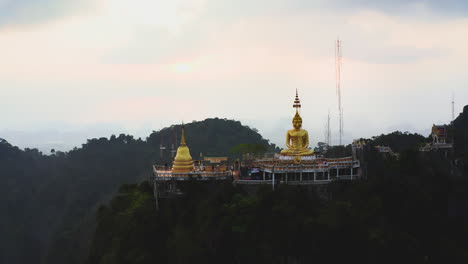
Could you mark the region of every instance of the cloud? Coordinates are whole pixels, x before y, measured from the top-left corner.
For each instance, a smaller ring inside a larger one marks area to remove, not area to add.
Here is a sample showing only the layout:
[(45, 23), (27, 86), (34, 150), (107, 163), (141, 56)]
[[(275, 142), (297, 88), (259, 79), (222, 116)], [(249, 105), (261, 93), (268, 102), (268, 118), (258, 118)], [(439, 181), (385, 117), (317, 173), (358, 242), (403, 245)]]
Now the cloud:
[(150, 24), (157, 20), (162, 24), (171, 25), (175, 31), (185, 22), (202, 15), (206, 18), (220, 21), (244, 19), (250, 17), (275, 14), (280, 16), (286, 14), (307, 12), (318, 9), (340, 11), (344, 13), (357, 12), (364, 10), (374, 10), (392, 14), (420, 15), (428, 13), (452, 16), (468, 16), (468, 2), (464, 0), (448, 0), (444, 1), (436, 0), (337, 0), (258, 0), (254, 1), (246, 0), (230, 1), (208, 0), (162, 0), (156, 1), (142, 0), (136, 1), (120, 0), (0, 0), (0, 27), (11, 26), (15, 27), (22, 26), (31, 26), (61, 19), (78, 14), (90, 15), (98, 13), (104, 9), (111, 9), (118, 12), (123, 20), (138, 19), (140, 24)]
[(458, 16), (462, 17), (468, 15), (468, 2), (464, 0), (448, 0), (444, 1), (436, 0), (258, 0), (254, 1), (246, 0), (229, 1), (209, 0), (206, 5), (208, 10), (207, 15), (214, 14), (221, 20), (238, 19), (236, 20), (263, 15), (270, 15), (275, 14), (279, 16), (286, 14), (297, 13), (306, 13), (312, 10), (334, 11), (343, 14), (347, 14), (357, 12), (364, 10), (372, 10), (394, 15), (403, 15), (410, 16), (432, 14), (437, 14), (441, 16)]
[(185, 99), (181, 95), (181, 98), (176, 98), (163, 96), (151, 97), (134, 97), (130, 98), (102, 101), (98, 104), (82, 112), (78, 118), (79, 123), (90, 124), (108, 122), (108, 121), (125, 123), (133, 129), (138, 128), (142, 124), (147, 122), (159, 125), (154, 123), (166, 123), (167, 120), (191, 121), (197, 119), (205, 115), (206, 108), (204, 106), (205, 101)]
[[(467, 81), (464, 70), (468, 67), (468, 52), (461, 43), (467, 43), (468, 19), (456, 16), (441, 16), (424, 2), (422, 7), (413, 6), (404, 12), (425, 10), (410, 16), (391, 11), (388, 2), (376, 2), (373, 10), (366, 7), (366, 1), (360, 1), (353, 7), (342, 2), (308, 1), (238, 1), (185, 0), (163, 1), (141, 0), (138, 5), (132, 0), (100, 0), (96, 13), (81, 16), (66, 12), (53, 23), (27, 28), (6, 27), (0, 30), (0, 89), (7, 102), (0, 106), (0, 112), (10, 113), (2, 121), (3, 127), (23, 125), (33, 127), (32, 123), (57, 120), (71, 120), (75, 123), (115, 122), (125, 127), (139, 127), (143, 124), (159, 127), (161, 121), (166, 125), (214, 116), (245, 120), (253, 120), (250, 124), (282, 143), (285, 129), (290, 126), (291, 102), (295, 88), (299, 88), (303, 102), (304, 124), (319, 138), (329, 108), (335, 112), (334, 41), (338, 34), (343, 41), (343, 87), (346, 135), (371, 136), (394, 124), (407, 123), (419, 128), (432, 124), (432, 120), (445, 120), (443, 100), (450, 101), (450, 89), (454, 90), (459, 98), (468, 98)], [(284, 119), (284, 128), (271, 120)], [(405, 4), (398, 0), (396, 6)]]
[(464, 0), (447, 0), (443, 1), (437, 0), (334, 0), (332, 1), (334, 7), (344, 7), (352, 9), (359, 8), (372, 9), (392, 13), (401, 13), (410, 14), (418, 9), (427, 9), (434, 13), (445, 13), (453, 15), (459, 15), (464, 16), (468, 15), (468, 3)]
[(92, 9), (97, 8), (97, 3), (101, 0), (0, 0), (0, 27), (9, 26), (7, 27), (29, 26), (44, 23), (79, 13), (88, 12)]

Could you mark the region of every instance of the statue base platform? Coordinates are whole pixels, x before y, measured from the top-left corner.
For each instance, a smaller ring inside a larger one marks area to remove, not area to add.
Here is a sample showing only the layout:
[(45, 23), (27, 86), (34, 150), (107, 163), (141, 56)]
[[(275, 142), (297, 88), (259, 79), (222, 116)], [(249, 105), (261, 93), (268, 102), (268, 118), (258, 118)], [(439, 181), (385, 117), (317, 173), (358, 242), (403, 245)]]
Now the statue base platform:
[(288, 161), (293, 161), (298, 159), (305, 161), (314, 161), (316, 159), (316, 155), (300, 156), (288, 156), (279, 154), (278, 156), (277, 156), (279, 160)]

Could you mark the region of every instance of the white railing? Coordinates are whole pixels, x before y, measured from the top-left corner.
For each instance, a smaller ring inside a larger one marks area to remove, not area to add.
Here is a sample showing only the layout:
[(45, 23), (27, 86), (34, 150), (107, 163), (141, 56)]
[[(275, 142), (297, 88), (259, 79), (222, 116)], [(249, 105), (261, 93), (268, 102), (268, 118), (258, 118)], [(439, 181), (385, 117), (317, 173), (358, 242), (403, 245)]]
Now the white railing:
[(333, 180), (308, 180), (306, 181), (280, 181), (280, 184), (297, 185), (303, 185), (320, 184), (327, 184), (331, 182)]
[(197, 172), (197, 171), (186, 173), (176, 173), (169, 171), (156, 171), (155, 174), (156, 176), (161, 177), (196, 177), (200, 176), (205, 177), (227, 176), (231, 176), (232, 175), (231, 171), (221, 172), (209, 172), (201, 171)]
[[(295, 180), (281, 180), (277, 179), (275, 184), (301, 185), (324, 184), (327, 184), (333, 181), (338, 180), (355, 180), (361, 177), (358, 175), (341, 175), (336, 177), (324, 179), (308, 180), (299, 181)], [(233, 182), (237, 184), (273, 184), (273, 180), (248, 180), (242, 179), (240, 180), (234, 180)]]
[(347, 168), (351, 168), (351, 167), (355, 168), (360, 167), (360, 163), (357, 159), (356, 161), (346, 162), (332, 162), (325, 164), (303, 165), (290, 165), (286, 166), (266, 164), (260, 164), (259, 167), (270, 172), (274, 170), (276, 172), (300, 172), (311, 171), (309, 172), (318, 171), (326, 171), (330, 169)]
[(233, 182), (236, 184), (273, 184), (273, 181), (271, 180), (234, 180)]
[(180, 181), (187, 181), (192, 179), (199, 180), (225, 180), (232, 179), (232, 171), (220, 172), (201, 172), (179, 173), (173, 173), (169, 171), (156, 171), (154, 174), (154, 181), (174, 181), (172, 180)]

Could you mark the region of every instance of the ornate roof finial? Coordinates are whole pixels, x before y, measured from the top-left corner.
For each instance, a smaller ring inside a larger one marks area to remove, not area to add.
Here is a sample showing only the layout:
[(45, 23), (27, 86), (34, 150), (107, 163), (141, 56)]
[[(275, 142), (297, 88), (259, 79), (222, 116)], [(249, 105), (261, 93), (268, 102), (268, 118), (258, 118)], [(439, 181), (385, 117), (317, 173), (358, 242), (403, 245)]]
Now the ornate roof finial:
[(296, 88), (296, 96), (294, 102), (293, 108), (296, 108), (297, 111), (300, 107), (301, 108), (300, 100), (298, 96), (298, 92)]
[(181, 144), (179, 145), (183, 146), (186, 146), (185, 138), (184, 125), (182, 122), (181, 140)]

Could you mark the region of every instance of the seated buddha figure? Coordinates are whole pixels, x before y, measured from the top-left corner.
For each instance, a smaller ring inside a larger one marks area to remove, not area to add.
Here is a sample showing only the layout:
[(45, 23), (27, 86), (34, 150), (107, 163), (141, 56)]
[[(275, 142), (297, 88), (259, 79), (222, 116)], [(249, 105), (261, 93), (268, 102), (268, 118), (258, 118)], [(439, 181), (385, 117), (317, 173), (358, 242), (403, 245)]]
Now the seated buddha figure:
[(280, 153), (281, 155), (290, 156), (308, 156), (313, 155), (314, 152), (308, 148), (309, 144), (309, 138), (308, 133), (305, 129), (301, 129), (302, 125), (302, 119), (297, 110), (292, 122), (294, 129), (287, 131), (286, 136), (286, 145), (289, 149), (283, 149)]

